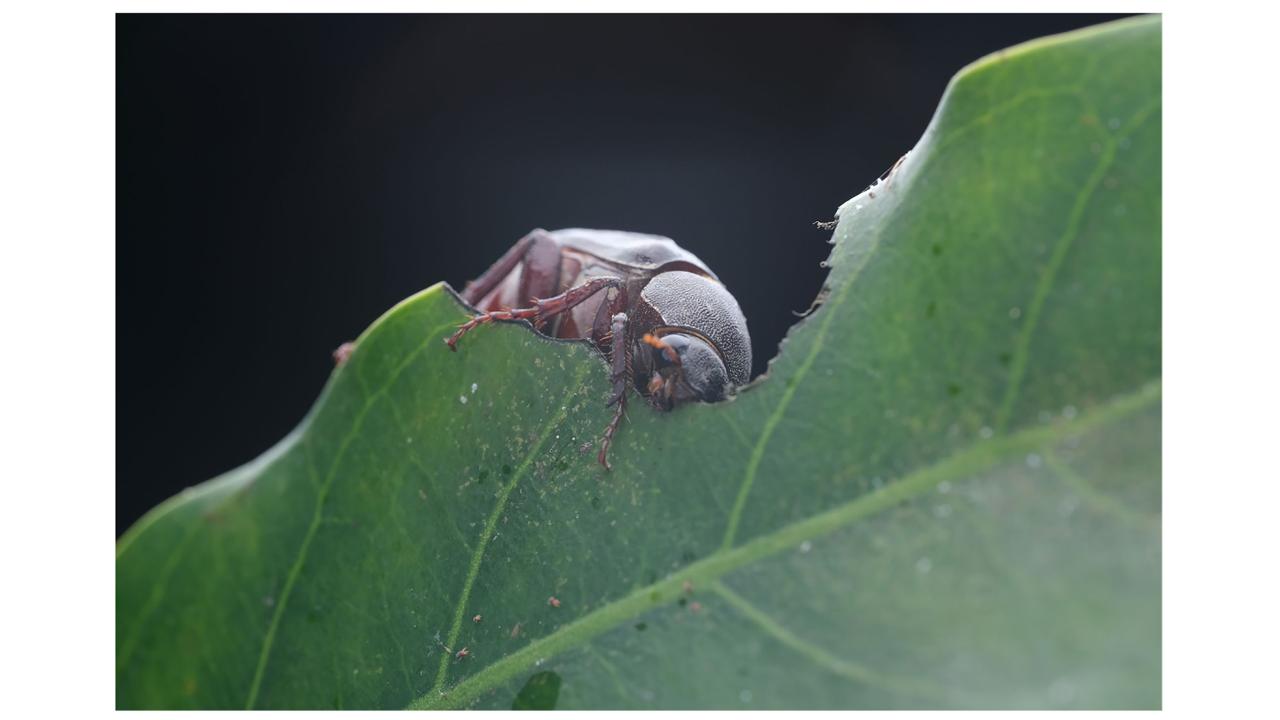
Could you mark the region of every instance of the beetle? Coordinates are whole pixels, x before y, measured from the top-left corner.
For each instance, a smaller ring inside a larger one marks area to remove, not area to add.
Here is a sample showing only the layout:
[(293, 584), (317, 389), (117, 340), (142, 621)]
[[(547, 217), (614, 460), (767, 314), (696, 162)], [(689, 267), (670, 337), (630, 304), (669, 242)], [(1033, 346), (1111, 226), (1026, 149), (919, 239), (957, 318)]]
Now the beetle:
[(667, 237), (629, 232), (573, 228), (551, 231), (536, 229), (522, 238), (482, 275), (466, 285), (460, 297), (478, 312), (444, 342), (456, 352), (459, 339), (477, 326), (495, 321), (526, 320), (549, 337), (589, 340), (610, 364), (613, 391), (606, 405), (616, 409), (604, 432), (597, 460), (609, 470), (608, 451), (624, 413), (629, 390), (633, 388), (657, 410), (668, 411), (685, 402), (717, 402), (750, 380), (751, 346), (746, 320), (734, 298), (705, 263)]

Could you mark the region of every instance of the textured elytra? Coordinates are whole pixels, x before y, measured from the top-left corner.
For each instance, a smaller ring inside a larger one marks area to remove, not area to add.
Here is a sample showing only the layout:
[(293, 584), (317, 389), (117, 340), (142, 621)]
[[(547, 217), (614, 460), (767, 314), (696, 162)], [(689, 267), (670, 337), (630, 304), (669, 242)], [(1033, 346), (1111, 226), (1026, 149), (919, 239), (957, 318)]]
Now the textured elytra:
[(513, 707), (526, 687), (554, 688), (557, 708), (1159, 707), (1160, 699), (1160, 25), (1148, 18), (1020, 47), (966, 70), (955, 80), (926, 136), (889, 180), (846, 204), (840, 214), (826, 304), (793, 331), (767, 377), (727, 403), (660, 413), (633, 407), (605, 474), (582, 449), (607, 421), (608, 371), (595, 351), (507, 324), (469, 339), (469, 352), (451, 356), (441, 341), (466, 314), (439, 286), (408, 300), (374, 323), (297, 432), (265, 458), (161, 506), (120, 541), (117, 565), (117, 702), (120, 707)]

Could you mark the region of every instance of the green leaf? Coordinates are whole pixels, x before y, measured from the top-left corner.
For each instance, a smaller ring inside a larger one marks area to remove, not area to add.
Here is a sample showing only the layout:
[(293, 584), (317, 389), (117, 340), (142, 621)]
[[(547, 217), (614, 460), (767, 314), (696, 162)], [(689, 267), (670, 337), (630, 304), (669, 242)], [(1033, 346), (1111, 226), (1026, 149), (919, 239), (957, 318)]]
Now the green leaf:
[(515, 323), (477, 330), (452, 355), (441, 341), (467, 315), (440, 284), (400, 303), (370, 327), (298, 429), (257, 461), (167, 501), (126, 533), (117, 550), (117, 703), (121, 708), (452, 707), (665, 708), (1160, 707), (1160, 377), (1161, 371), (1160, 22), (1146, 17), (1040, 41), (985, 58), (956, 76), (924, 138), (889, 179), (841, 206), (824, 305), (792, 331), (767, 375), (730, 402), (661, 414), (633, 402), (606, 473), (594, 463), (594, 446), (607, 419), (608, 368), (586, 345), (548, 340)]

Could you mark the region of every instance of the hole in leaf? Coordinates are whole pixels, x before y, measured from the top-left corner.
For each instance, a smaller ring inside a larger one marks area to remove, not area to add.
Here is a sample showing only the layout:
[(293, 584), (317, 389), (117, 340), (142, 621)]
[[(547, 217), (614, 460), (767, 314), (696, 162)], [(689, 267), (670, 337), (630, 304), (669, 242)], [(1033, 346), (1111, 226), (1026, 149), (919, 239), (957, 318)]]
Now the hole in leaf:
[(531, 676), (514, 699), (512, 706), (512, 710), (550, 710), (555, 708), (558, 701), (558, 696), (562, 681), (560, 676), (556, 673), (548, 671), (542, 671)]

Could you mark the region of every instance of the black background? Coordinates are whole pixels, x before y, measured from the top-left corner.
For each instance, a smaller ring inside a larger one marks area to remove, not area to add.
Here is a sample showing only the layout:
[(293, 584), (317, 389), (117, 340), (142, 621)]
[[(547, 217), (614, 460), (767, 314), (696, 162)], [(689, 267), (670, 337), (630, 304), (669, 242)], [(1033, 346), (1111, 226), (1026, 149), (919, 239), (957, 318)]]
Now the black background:
[(117, 533), (165, 497), (253, 458), (291, 430), (311, 405), (332, 367), (330, 352), (400, 299), (440, 279), (461, 287), (533, 227), (599, 227), (666, 234), (705, 260), (739, 299), (753, 335), (756, 374), (762, 372), (784, 333), (820, 288), (829, 235), (812, 227), (872, 181), (920, 138), (951, 75), (980, 56), (1019, 42), (1112, 19), (1107, 16), (999, 15), (905, 16), (202, 16), (122, 15), (117, 18), (117, 216), (118, 400)]

